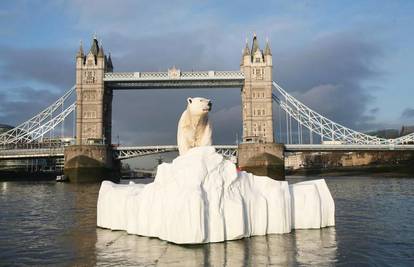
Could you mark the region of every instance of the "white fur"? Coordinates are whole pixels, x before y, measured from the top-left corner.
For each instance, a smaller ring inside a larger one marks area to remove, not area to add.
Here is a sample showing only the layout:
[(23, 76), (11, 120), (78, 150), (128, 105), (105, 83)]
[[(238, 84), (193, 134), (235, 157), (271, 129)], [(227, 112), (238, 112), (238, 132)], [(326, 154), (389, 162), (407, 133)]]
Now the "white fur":
[(211, 109), (211, 103), (209, 107), (211, 100), (199, 97), (193, 98), (187, 98), (187, 108), (182, 114), (178, 124), (177, 137), (177, 143), (180, 155), (184, 155), (188, 150), (194, 147), (204, 146), (208, 146), (212, 145), (212, 128), (208, 118), (208, 113)]

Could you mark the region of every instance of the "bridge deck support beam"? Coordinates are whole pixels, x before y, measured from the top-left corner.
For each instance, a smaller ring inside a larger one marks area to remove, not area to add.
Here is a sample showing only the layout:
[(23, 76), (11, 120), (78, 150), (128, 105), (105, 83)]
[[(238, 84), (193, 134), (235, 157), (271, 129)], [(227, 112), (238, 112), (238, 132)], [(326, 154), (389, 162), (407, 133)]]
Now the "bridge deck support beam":
[(238, 165), (240, 169), (254, 174), (260, 176), (267, 176), (276, 180), (285, 180), (284, 152), (285, 149), (283, 144), (267, 143), (259, 144), (261, 143), (243, 143), (238, 146)]
[(64, 166), (64, 173), (69, 179), (69, 181), (77, 183), (82, 182), (95, 182), (105, 180), (119, 181), (119, 162), (113, 159), (112, 150), (109, 145), (73, 145), (75, 146), (66, 147), (64, 154), (65, 161)]

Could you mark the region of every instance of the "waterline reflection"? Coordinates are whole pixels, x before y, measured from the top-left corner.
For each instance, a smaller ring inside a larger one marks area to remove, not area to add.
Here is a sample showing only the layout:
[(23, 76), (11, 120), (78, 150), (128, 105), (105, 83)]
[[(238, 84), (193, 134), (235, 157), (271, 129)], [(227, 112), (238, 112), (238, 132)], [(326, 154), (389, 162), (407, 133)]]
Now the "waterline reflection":
[(295, 265), (299, 264), (324, 266), (333, 264), (337, 256), (336, 233), (334, 228), (325, 228), (320, 230), (298, 230), (289, 234), (260, 236), (225, 242), (199, 245), (176, 245), (159, 239), (130, 235), (123, 231), (114, 231), (102, 229), (97, 229), (96, 256), (96, 264), (98, 265), (110, 262), (112, 264), (126, 266), (145, 266), (155, 264), (159, 266), (248, 266), (271, 265)]

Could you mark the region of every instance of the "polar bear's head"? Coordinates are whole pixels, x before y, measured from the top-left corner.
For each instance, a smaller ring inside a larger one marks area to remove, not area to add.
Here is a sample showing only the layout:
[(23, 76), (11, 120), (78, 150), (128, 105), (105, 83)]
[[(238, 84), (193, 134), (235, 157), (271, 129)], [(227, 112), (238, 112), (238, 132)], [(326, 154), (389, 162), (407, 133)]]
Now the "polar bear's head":
[(188, 105), (187, 106), (187, 110), (193, 115), (200, 115), (207, 114), (210, 110), (211, 112), (212, 102), (208, 99), (199, 97), (195, 97), (193, 98), (189, 97), (187, 100)]

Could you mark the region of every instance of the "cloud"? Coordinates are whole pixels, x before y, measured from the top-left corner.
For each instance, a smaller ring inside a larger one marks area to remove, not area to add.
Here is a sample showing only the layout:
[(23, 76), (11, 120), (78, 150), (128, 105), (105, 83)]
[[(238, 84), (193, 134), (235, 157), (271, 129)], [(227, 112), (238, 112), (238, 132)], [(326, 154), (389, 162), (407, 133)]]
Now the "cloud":
[(313, 87), (323, 84), (357, 84), (364, 80), (376, 77), (381, 74), (374, 63), (384, 55), (380, 45), (372, 41), (362, 39), (359, 32), (336, 32), (321, 36), (310, 42), (302, 45), (298, 48), (287, 51), (274, 51), (274, 64), (277, 68), (276, 76), (281, 78), (294, 91), (306, 91)]
[(374, 114), (366, 115), (368, 106), (374, 98), (373, 92), (369, 91), (369, 87), (364, 87), (364, 82), (382, 75), (375, 65), (376, 61), (382, 58), (383, 54), (381, 46), (361, 38), (356, 33), (346, 32), (338, 32), (322, 36), (307, 44), (300, 49), (285, 51), (275, 51), (273, 59), (275, 70), (274, 76), (279, 84), (311, 108), (336, 122), (352, 128), (363, 130), (371, 125), (371, 121), (375, 118)]
[(373, 108), (372, 107), (369, 111), (369, 113), (373, 114), (377, 114), (378, 113), (380, 109), (377, 107)]
[(210, 117), (214, 128), (214, 132), (213, 139), (215, 143), (220, 144), (232, 144), (236, 143), (236, 140), (241, 140), (242, 116), (241, 105), (236, 105), (228, 108), (225, 107), (217, 111), (212, 113)]
[(63, 91), (70, 86), (74, 84), (75, 67), (74, 63), (75, 51), (53, 48), (23, 48), (4, 46), (0, 46), (0, 66), (1, 70), (0, 79), (9, 81), (17, 81), (21, 83), (34, 82), (60, 87), (67, 87), (64, 89), (60, 89)]
[(108, 36), (109, 41), (106, 47), (113, 49), (112, 52), (115, 71), (164, 71), (170, 68), (174, 65), (183, 70), (188, 70), (202, 68), (201, 64), (206, 53), (207, 44), (191, 33), (178, 33), (178, 34), (144, 38), (134, 38), (122, 36), (118, 34), (112, 34)]
[(414, 109), (412, 108), (407, 108), (402, 112), (401, 117), (402, 118), (406, 119), (410, 118), (414, 118)]
[(37, 90), (30, 87), (16, 87), (14, 88), (7, 88), (8, 93), (0, 92), (0, 122), (3, 123), (15, 126), (29, 119), (47, 107), (59, 98), (59, 94), (51, 92), (47, 90)]
[(209, 12), (208, 4), (201, 3), (195, 4), (191, 1), (186, 0), (168, 1), (153, 1), (150, 3), (141, 1), (129, 0), (122, 1), (122, 4), (113, 1), (105, 0), (91, 0), (87, 1), (77, 0), (65, 2), (64, 7), (74, 14), (76, 14), (76, 27), (83, 30), (96, 31), (100, 34), (106, 34), (115, 32), (127, 35), (153, 36), (160, 32), (164, 32), (174, 33), (188, 31), (209, 23), (209, 21), (216, 21), (220, 19)]

